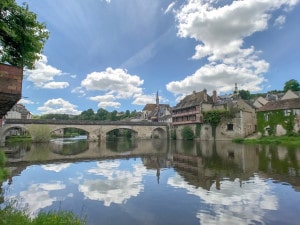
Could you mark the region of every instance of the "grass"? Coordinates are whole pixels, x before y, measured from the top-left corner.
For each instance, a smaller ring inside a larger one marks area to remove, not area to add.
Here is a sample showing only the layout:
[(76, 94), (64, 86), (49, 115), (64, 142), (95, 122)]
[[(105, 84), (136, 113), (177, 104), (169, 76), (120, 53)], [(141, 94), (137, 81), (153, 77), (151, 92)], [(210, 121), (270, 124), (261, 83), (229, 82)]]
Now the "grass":
[(57, 225), (84, 225), (87, 223), (86, 222), (73, 214), (72, 212), (68, 211), (63, 211), (43, 212), (39, 213), (36, 217), (32, 219), (26, 212), (21, 210), (17, 210), (10, 206), (8, 206), (3, 209), (0, 210), (1, 225)]
[(8, 172), (6, 168), (4, 167), (5, 165), (6, 159), (4, 151), (1, 148), (0, 150), (0, 183), (8, 177)]
[(252, 144), (263, 144), (286, 145), (300, 146), (300, 135), (297, 135), (293, 136), (268, 136), (255, 139), (239, 138), (233, 139), (233, 142), (237, 143)]

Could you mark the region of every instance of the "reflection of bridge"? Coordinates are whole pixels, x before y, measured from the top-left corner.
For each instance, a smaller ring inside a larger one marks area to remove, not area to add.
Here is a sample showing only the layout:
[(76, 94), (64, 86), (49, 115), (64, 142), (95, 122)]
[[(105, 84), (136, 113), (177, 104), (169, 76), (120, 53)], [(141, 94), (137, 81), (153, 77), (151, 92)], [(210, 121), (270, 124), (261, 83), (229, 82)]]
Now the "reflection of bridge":
[(91, 141), (98, 141), (106, 139), (106, 134), (112, 130), (121, 129), (127, 129), (133, 131), (135, 138), (144, 139), (149, 139), (155, 136), (162, 138), (167, 138), (167, 123), (149, 122), (139, 122), (117, 121), (110, 122), (104, 121), (93, 121), (71, 120), (36, 120), (28, 119), (24, 120), (20, 119), (7, 119), (4, 124), (0, 130), (0, 145), (4, 145), (6, 136), (8, 135), (10, 130), (14, 129), (18, 129), (27, 130), (29, 133), (33, 126), (46, 126), (50, 128), (50, 132), (66, 128), (75, 128), (83, 130), (87, 132), (88, 140)]

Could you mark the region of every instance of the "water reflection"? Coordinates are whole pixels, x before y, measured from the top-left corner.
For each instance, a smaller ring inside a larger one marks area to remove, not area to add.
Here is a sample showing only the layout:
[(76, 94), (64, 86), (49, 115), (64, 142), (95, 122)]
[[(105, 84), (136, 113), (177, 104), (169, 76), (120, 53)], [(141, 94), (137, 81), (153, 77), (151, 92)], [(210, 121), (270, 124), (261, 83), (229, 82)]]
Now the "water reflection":
[(86, 142), (84, 151), (78, 150), (70, 151), (66, 154), (57, 154), (50, 145), (33, 145), (23, 154), (18, 154), (19, 158), (11, 157), (8, 164), (13, 169), (12, 177), (3, 186), (5, 201), (15, 197), (21, 198), (33, 214), (41, 210), (47, 210), (63, 208), (82, 215), (82, 207), (85, 206), (89, 224), (108, 224), (251, 224), (295, 224), (300, 208), (299, 204), (300, 196), (299, 188), (300, 182), (300, 149), (277, 146), (260, 146), (240, 145), (228, 142), (216, 142), (174, 141), (170, 142), (155, 139), (153, 140), (137, 140), (132, 143), (114, 143), (104, 142), (99, 144)]

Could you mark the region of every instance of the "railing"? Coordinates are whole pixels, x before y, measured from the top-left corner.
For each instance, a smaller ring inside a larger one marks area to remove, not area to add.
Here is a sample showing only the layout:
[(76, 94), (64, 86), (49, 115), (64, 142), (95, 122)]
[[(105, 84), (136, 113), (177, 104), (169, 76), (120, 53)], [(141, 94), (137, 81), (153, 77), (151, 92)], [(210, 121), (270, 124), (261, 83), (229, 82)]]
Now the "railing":
[(173, 118), (180, 117), (184, 116), (193, 115), (199, 114), (200, 113), (196, 111), (192, 111), (190, 112), (186, 112), (174, 114), (172, 116)]
[(194, 120), (190, 120), (188, 121), (184, 121), (172, 122), (172, 125), (181, 125), (188, 124), (192, 124), (201, 123), (198, 121)]

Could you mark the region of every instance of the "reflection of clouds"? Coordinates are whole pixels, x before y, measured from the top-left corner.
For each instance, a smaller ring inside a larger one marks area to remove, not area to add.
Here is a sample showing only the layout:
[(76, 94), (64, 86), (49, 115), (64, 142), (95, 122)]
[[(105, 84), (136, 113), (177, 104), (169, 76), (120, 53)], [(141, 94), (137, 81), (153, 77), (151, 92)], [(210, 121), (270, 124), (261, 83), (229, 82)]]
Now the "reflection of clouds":
[[(28, 189), (24, 191), (20, 192), (19, 196), (22, 200), (20, 207), (21, 206), (26, 207), (32, 215), (36, 214), (41, 209), (52, 205), (54, 201), (60, 200), (56, 197), (50, 197), (49, 193), (50, 191), (61, 190), (65, 188), (65, 185), (60, 182), (55, 182), (53, 183), (48, 183), (34, 184), (30, 185)], [(11, 198), (15, 198), (13, 195)]]
[[(209, 211), (201, 210), (198, 212), (197, 216), (202, 224), (249, 224), (254, 222), (252, 221), (258, 221), (263, 223), (264, 210), (276, 210), (278, 206), (277, 198), (272, 193), (268, 184), (257, 176), (254, 176), (250, 181), (241, 183), (239, 179), (232, 181), (226, 180), (220, 181), (220, 190), (217, 190), (215, 182), (211, 187), (209, 192), (200, 187), (198, 188), (189, 184), (178, 175), (168, 180), (168, 184), (174, 187), (187, 189), (188, 193), (199, 197), (207, 204), (209, 204)], [(210, 214), (214, 211), (214, 215)]]
[(45, 170), (57, 172), (59, 172), (64, 169), (68, 168), (71, 164), (72, 163), (62, 163), (60, 164), (52, 164), (42, 165), (41, 167)]
[(79, 190), (84, 194), (86, 198), (93, 200), (103, 201), (105, 206), (109, 206), (113, 203), (120, 204), (124, 202), (132, 197), (136, 197), (144, 188), (142, 184), (142, 176), (146, 173), (146, 169), (143, 165), (139, 164), (132, 164), (132, 171), (120, 169), (120, 161), (111, 161), (109, 162), (98, 162), (97, 167), (92, 169), (88, 170), (88, 173), (96, 175), (97, 179), (85, 179), (79, 186)]

